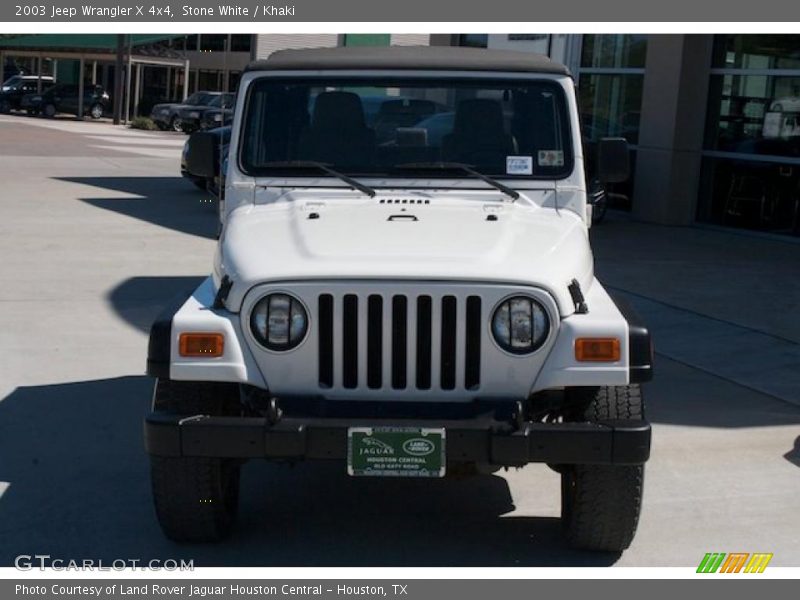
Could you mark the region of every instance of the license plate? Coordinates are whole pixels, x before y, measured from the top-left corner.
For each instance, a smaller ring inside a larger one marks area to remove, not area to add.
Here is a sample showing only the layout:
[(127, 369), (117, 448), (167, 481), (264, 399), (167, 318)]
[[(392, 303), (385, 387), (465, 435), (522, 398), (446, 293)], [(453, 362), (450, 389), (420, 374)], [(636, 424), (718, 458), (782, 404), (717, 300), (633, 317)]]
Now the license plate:
[(443, 477), (445, 473), (445, 432), (444, 428), (366, 427), (348, 429), (348, 451), (347, 462), (348, 474), (352, 476), (430, 477)]

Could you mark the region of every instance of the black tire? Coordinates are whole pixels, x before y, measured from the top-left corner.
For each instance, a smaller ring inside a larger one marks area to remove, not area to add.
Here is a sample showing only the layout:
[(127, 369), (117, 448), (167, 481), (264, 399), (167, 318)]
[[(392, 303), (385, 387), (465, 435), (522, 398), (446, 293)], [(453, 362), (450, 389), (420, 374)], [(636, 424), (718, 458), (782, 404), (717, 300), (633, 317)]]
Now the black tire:
[(151, 456), (151, 481), (156, 514), (162, 530), (167, 537), (178, 542), (214, 542), (222, 540), (229, 535), (235, 522), (238, 507), (240, 464), (228, 459), (185, 457), (180, 458)]
[[(240, 468), (239, 461), (231, 459), (196, 457), (170, 457), (150, 456), (151, 482), (156, 515), (166, 537), (178, 542), (217, 542), (229, 535), (234, 525), (238, 508)], [(238, 409), (238, 387), (230, 384), (160, 381), (156, 382), (153, 405), (155, 410), (185, 414), (234, 414)]]
[(55, 105), (51, 103), (48, 103), (43, 106), (42, 113), (45, 117), (52, 118), (56, 116), (57, 110)]
[(176, 132), (182, 132), (182, 120), (176, 115), (171, 118), (169, 125), (169, 129)]
[(7, 100), (0, 100), (0, 114), (6, 114), (11, 112), (11, 106), (9, 101)]
[[(567, 465), (561, 467), (562, 477), (562, 524), (567, 540), (572, 547), (584, 550), (620, 552), (628, 548), (633, 540), (639, 520), (643, 492), (644, 466), (582, 465)], [(644, 403), (640, 387), (636, 385), (627, 386), (591, 388), (571, 388), (566, 391), (567, 401), (573, 408), (568, 420), (581, 421), (597, 421), (609, 419), (621, 419), (640, 420), (644, 419)]]
[(96, 120), (102, 118), (104, 115), (104, 107), (99, 103), (95, 103), (90, 107), (89, 114), (91, 118)]

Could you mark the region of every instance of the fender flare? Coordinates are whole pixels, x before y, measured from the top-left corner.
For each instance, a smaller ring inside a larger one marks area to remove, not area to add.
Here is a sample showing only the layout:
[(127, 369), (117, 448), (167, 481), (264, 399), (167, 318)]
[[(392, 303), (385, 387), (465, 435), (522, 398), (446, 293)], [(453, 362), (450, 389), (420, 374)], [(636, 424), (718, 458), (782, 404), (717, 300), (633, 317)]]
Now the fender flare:
[(629, 383), (639, 383), (651, 381), (653, 377), (653, 346), (651, 334), (644, 321), (627, 300), (623, 298), (617, 293), (608, 292), (610, 297), (628, 324), (629, 372)]
[(161, 379), (168, 380), (170, 375), (172, 323), (174, 316), (192, 295), (194, 291), (188, 290), (174, 297), (165, 307), (151, 326), (148, 345), (148, 354), (146, 371), (147, 375)]

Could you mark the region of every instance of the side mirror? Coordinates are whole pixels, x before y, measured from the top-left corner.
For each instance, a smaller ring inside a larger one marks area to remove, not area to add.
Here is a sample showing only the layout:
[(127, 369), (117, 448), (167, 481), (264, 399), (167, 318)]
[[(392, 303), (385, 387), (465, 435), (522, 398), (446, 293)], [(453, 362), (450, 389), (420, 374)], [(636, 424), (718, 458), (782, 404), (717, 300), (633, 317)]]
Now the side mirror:
[(605, 183), (617, 183), (626, 181), (630, 176), (630, 155), (628, 142), (623, 138), (603, 138), (598, 142), (597, 163), (597, 175), (600, 180)]
[(188, 141), (188, 147), (186, 157), (186, 168), (189, 173), (198, 177), (209, 178), (213, 178), (216, 174), (215, 163), (215, 152), (217, 144), (215, 136), (205, 132), (196, 132), (191, 135)]

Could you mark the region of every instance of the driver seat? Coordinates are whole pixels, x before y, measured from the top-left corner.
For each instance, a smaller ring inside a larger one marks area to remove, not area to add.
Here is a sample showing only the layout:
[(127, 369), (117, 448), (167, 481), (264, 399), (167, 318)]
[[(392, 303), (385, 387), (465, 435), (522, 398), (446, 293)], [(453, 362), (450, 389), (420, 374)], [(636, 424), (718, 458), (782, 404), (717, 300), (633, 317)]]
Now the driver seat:
[(366, 126), (361, 98), (353, 92), (331, 91), (319, 94), (315, 100), (311, 125), (300, 135), (298, 160), (313, 160), (329, 164), (359, 166), (367, 164), (371, 159), (375, 144), (375, 133)]

